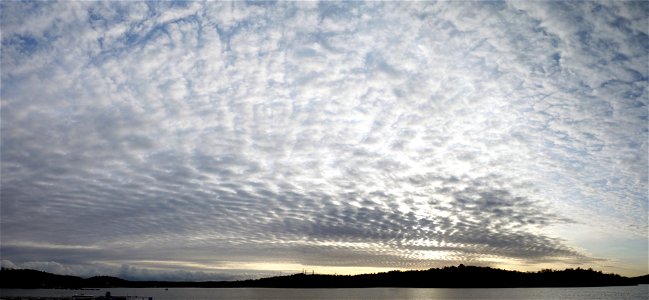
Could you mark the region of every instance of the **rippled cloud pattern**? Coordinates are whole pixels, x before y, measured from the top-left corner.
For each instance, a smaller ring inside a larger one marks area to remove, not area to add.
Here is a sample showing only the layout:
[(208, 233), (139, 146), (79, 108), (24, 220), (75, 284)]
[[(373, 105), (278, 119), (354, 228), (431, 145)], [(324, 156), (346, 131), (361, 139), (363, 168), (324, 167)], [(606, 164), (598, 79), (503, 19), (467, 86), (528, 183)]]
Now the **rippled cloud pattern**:
[(625, 274), (647, 273), (647, 185), (649, 6), (647, 2), (275, 2), (7, 2), (1, 2), (1, 242), (3, 266), (27, 267), (80, 275), (108, 274), (137, 279), (238, 279), (306, 268), (348, 272), (356, 270), (428, 268), (461, 263), (526, 269), (542, 266), (594, 266)]

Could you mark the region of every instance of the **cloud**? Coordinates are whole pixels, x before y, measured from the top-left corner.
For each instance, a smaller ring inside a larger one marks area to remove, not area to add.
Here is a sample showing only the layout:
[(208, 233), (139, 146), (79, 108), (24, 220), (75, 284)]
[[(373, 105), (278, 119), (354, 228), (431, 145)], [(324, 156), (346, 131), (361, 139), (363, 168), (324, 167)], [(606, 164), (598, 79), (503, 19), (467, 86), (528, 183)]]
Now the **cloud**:
[(180, 281), (224, 281), (241, 280), (271, 275), (273, 273), (263, 270), (243, 270), (229, 269), (225, 272), (192, 270), (185, 265), (180, 269), (166, 269), (160, 266), (154, 267), (138, 267), (126, 264), (122, 264), (121, 266), (103, 263), (77, 264), (73, 263), (69, 264), (63, 264), (53, 261), (31, 261), (17, 265), (12, 262), (7, 260), (2, 260), (3, 268), (18, 269), (32, 269), (57, 274), (79, 276), (83, 278), (88, 278), (96, 276), (114, 276), (128, 280)]
[(538, 265), (549, 261), (583, 263), (598, 261), (576, 239), (561, 236), (561, 230), (579, 223), (632, 237), (646, 236), (647, 144), (647, 68), (647, 6), (642, 3), (328, 3), (182, 3), (34, 3), (2, 2), (1, 181), (3, 258), (20, 265), (41, 262), (93, 267), (100, 262), (112, 266), (106, 271), (134, 278), (180, 278), (171, 268), (206, 272), (212, 267), (242, 271), (235, 264), (276, 262), (289, 264), (419, 268), (465, 261), (494, 266), (509, 260)]

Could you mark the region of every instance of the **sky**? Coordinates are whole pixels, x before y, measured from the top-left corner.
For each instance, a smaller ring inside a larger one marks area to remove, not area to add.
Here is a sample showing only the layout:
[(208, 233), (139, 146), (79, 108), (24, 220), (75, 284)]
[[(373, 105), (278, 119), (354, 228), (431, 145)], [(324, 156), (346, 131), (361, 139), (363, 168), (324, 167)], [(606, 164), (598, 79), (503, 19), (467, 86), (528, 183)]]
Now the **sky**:
[(462, 264), (528, 271), (582, 267), (632, 276), (648, 273), (648, 158), (649, 2), (560, 1), (338, 2), (271, 2), (1, 1), (0, 252), (3, 267), (26, 268), (80, 276), (108, 275), (131, 279), (176, 280), (230, 280), (302, 272), (349, 274), (432, 268)]

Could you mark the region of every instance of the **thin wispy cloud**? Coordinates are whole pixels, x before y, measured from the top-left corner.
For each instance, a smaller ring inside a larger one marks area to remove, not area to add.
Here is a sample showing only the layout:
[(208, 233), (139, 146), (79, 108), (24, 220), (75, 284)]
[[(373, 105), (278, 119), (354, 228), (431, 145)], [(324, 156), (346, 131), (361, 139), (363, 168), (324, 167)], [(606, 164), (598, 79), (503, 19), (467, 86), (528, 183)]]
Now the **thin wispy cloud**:
[(304, 267), (336, 271), (433, 267), (462, 263), (529, 269), (544, 267), (594, 266), (625, 274), (647, 273), (647, 106), (649, 5), (645, 2), (276, 2), (1, 2), (1, 150), (2, 264), (84, 275), (105, 274), (136, 278), (208, 280), (251, 277)]

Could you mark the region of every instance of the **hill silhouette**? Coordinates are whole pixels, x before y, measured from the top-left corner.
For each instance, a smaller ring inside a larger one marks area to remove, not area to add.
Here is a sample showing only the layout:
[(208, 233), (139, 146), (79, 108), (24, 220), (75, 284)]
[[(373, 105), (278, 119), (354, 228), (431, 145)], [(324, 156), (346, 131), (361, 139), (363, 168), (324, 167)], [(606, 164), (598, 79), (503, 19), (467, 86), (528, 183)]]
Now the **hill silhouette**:
[(613, 274), (607, 274), (589, 269), (544, 270), (537, 272), (527, 272), (511, 271), (486, 267), (465, 266), (464, 265), (415, 271), (393, 271), (382, 273), (354, 275), (311, 275), (303, 273), (251, 280), (233, 281), (178, 282), (162, 281), (130, 281), (114, 277), (102, 276), (87, 278), (54, 274), (32, 270), (1, 269), (0, 274), (0, 288), (103, 288), (126, 287), (191, 287), (214, 288), (243, 287), (298, 288), (352, 288), (375, 287), (408, 287), (431, 288), (497, 288), (520, 287), (580, 287), (649, 284), (649, 275), (631, 278)]

